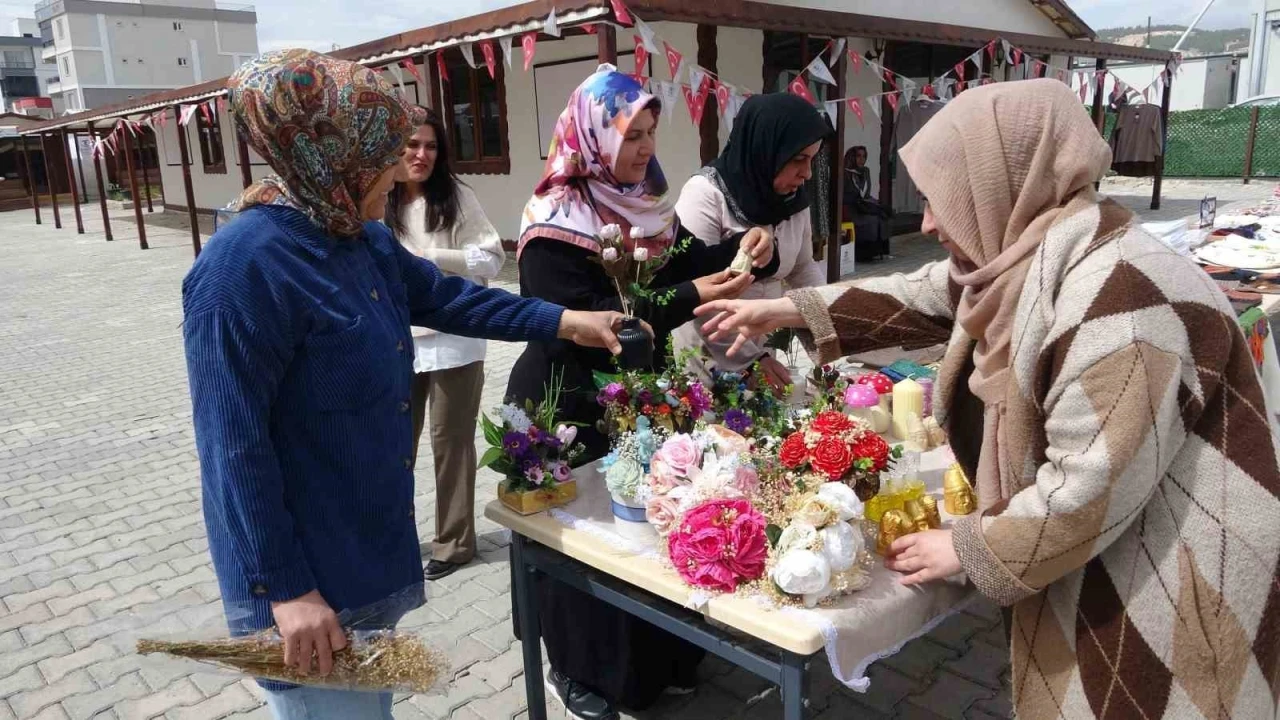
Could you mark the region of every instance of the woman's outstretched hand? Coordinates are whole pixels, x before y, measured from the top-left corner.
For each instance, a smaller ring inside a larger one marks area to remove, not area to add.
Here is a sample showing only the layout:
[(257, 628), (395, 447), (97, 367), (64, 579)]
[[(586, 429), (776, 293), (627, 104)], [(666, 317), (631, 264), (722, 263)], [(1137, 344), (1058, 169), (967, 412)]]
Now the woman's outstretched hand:
[(896, 540), (890, 547), (884, 564), (888, 569), (906, 574), (900, 581), (905, 585), (912, 585), (948, 577), (960, 572), (963, 568), (954, 548), (951, 530), (929, 530), (924, 532), (910, 534)]
[[(617, 338), (617, 334), (625, 317), (622, 313), (614, 311), (578, 311), (566, 309), (561, 316), (557, 337), (585, 347), (605, 348), (615, 355), (619, 354), (622, 348)], [(651, 339), (655, 336), (651, 326), (642, 320), (641, 324)]]
[(775, 245), (773, 233), (764, 227), (754, 227), (749, 229), (741, 241), (739, 246), (740, 250), (745, 249), (752, 258), (753, 267), (762, 268), (768, 265), (772, 259)]
[(693, 283), (699, 295), (699, 301), (705, 303), (713, 301), (730, 299), (738, 297), (755, 280), (749, 273), (733, 274), (729, 270), (725, 270), (695, 279)]
[(701, 330), (712, 340), (723, 341), (737, 335), (728, 352), (730, 356), (736, 355), (745, 342), (782, 327), (803, 327), (803, 320), (793, 301), (788, 297), (775, 299), (747, 300), (717, 300), (705, 303), (695, 309), (695, 315), (705, 320)]

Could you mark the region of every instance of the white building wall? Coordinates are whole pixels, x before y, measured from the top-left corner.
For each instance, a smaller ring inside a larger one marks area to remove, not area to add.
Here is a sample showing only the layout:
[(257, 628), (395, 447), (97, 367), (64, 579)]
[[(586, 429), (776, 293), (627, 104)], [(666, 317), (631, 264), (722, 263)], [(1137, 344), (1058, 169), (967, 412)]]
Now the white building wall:
[[(158, 136), (161, 181), (163, 185), (166, 205), (185, 210), (186, 202), (177, 132), (181, 130), (187, 134), (190, 155), (193, 192), (198, 210), (206, 212), (221, 208), (240, 194), (243, 188), (235, 135), (230, 112), (223, 110), (219, 116), (223, 137), (223, 146), (226, 159), (226, 173), (210, 174), (204, 172), (195, 120), (191, 121), (187, 127), (181, 128), (173, 121), (172, 112)], [(250, 148), (250, 166), (253, 179), (259, 179), (270, 172), (270, 167)]]
[(930, 22), (943, 22), (952, 25), (973, 27), (1058, 37), (1062, 37), (1062, 31), (1047, 17), (1026, 0), (1006, 0), (974, 2), (955, 0), (768, 0), (769, 4), (828, 10), (849, 13)]
[[(1172, 111), (1225, 108), (1233, 102), (1233, 92), (1237, 92), (1238, 83), (1243, 82), (1247, 88), (1248, 66), (1243, 61), (1237, 69), (1234, 57), (1213, 57), (1209, 58), (1192, 58), (1184, 61), (1179, 72), (1173, 80), (1170, 107)], [(1156, 80), (1165, 67), (1161, 64), (1114, 65), (1109, 69), (1124, 82), (1140, 90)], [(1153, 91), (1151, 98), (1154, 103), (1159, 95)], [(1242, 100), (1243, 96), (1236, 94), (1236, 98)]]

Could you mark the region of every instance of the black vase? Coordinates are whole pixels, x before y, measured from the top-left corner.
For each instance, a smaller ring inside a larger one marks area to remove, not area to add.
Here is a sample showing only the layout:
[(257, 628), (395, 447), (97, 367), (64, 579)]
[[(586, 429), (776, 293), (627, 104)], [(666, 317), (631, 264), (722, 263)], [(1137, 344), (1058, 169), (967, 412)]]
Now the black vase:
[(625, 370), (648, 370), (652, 368), (653, 362), (653, 339), (645, 330), (638, 318), (628, 317), (622, 321), (622, 327), (617, 336), (622, 348), (621, 353), (618, 358), (620, 367)]

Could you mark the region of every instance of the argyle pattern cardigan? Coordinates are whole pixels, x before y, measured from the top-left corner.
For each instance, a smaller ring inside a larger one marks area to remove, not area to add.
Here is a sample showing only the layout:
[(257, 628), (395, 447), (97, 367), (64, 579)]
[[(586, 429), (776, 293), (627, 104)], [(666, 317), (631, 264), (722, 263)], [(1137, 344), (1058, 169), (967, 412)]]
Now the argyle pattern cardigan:
[[(956, 521), (952, 540), (968, 577), (984, 595), (1012, 609), (1013, 697), (1019, 718), (1274, 718), (1280, 677), (1280, 496), (1276, 438), (1251, 354), (1225, 298), (1206, 274), (1133, 226), (1128, 211), (1107, 201), (1058, 221), (1037, 251), (1020, 297), (1013, 335), (1011, 374), (1001, 424), (997, 485), (978, 488), (982, 511)], [(945, 260), (915, 272), (838, 287), (792, 291), (822, 361), (878, 348), (948, 344), (936, 404), (960, 457), (973, 427), (981, 428), (981, 404), (962, 421), (963, 368), (974, 344), (953, 320), (958, 293)], [(948, 373), (961, 379), (946, 387)]]

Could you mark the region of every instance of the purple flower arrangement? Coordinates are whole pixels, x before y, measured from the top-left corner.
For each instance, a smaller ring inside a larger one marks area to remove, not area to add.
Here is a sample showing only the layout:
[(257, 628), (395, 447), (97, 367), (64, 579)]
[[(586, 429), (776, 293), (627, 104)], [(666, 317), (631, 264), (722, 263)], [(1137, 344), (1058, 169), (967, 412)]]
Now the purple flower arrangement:
[(662, 428), (669, 433), (691, 431), (695, 423), (713, 407), (713, 397), (703, 384), (680, 373), (661, 373), (628, 372), (618, 375), (598, 374), (596, 379), (598, 388), (597, 402), (606, 409), (602, 430), (613, 438), (636, 429), (636, 419), (641, 416), (648, 416), (653, 426)]
[(491, 468), (505, 477), (511, 491), (521, 491), (548, 488), (571, 479), (573, 462), (586, 450), (582, 443), (576, 443), (577, 427), (556, 422), (556, 416), (560, 387), (558, 378), (549, 384), (542, 403), (536, 406), (529, 402), (523, 408), (513, 403), (502, 405), (494, 411), (497, 421), (482, 414), (481, 423), (485, 438), (490, 446), (481, 458), (478, 465)]

